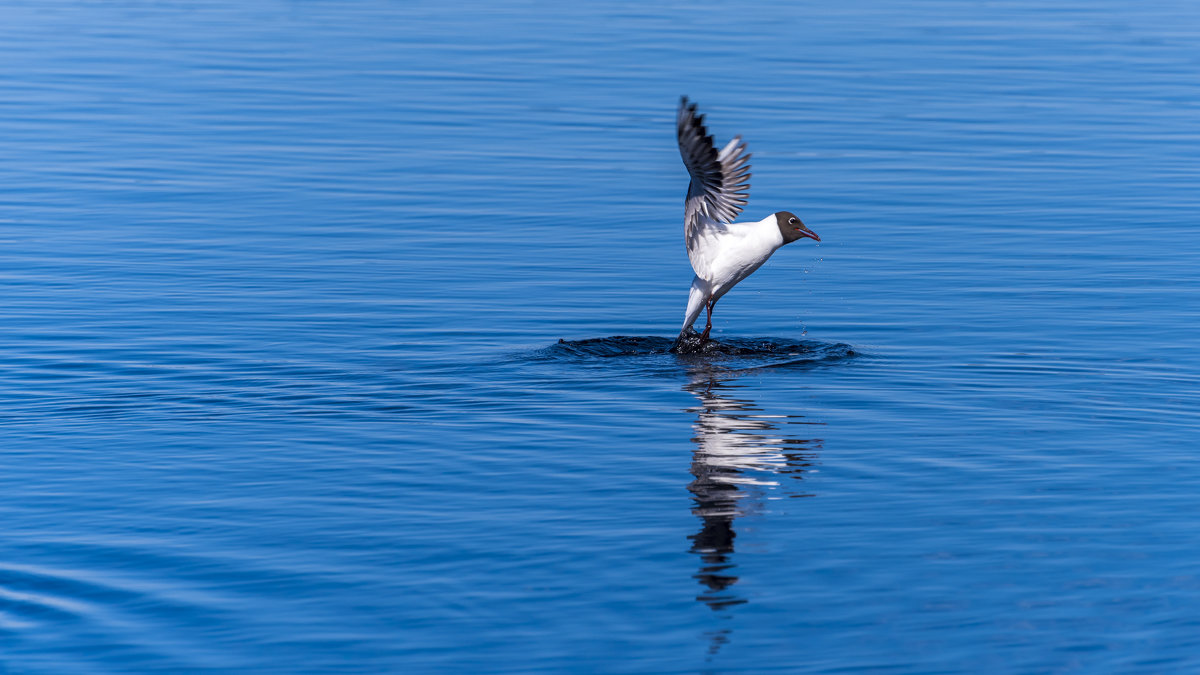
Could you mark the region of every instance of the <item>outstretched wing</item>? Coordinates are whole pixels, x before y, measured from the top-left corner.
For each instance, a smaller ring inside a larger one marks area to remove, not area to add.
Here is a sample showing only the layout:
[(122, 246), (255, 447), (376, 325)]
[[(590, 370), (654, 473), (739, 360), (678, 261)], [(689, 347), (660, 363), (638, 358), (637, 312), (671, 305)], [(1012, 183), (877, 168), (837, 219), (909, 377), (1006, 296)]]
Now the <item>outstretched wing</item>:
[(750, 175), (749, 154), (740, 136), (734, 137), (721, 151), (717, 150), (703, 123), (704, 116), (697, 113), (697, 106), (685, 97), (681, 98), (677, 116), (677, 139), (682, 158), (691, 178), (685, 202), (685, 234), (688, 250), (695, 266), (694, 251), (702, 237), (702, 231), (706, 226), (731, 223), (747, 202)]

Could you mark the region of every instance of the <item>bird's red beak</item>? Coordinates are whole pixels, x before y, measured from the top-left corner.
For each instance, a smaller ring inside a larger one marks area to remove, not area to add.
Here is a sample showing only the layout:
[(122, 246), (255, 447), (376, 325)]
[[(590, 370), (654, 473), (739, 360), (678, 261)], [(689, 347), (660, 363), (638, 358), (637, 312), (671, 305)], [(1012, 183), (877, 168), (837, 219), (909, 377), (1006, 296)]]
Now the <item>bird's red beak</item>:
[(796, 232), (800, 233), (800, 236), (813, 239), (818, 242), (821, 241), (820, 237), (814, 232), (806, 228), (794, 228)]

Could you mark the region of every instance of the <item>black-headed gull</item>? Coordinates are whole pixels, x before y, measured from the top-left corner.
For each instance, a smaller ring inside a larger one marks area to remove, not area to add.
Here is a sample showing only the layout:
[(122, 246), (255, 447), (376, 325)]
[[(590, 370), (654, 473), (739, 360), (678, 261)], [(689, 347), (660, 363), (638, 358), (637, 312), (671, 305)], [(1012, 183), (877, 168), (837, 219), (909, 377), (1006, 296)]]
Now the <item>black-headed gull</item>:
[(685, 202), (685, 243), (695, 273), (680, 338), (684, 337), (704, 307), (708, 309), (706, 326), (701, 337), (701, 342), (707, 341), (712, 327), (712, 311), (716, 301), (765, 263), (770, 256), (783, 245), (804, 238), (820, 241), (819, 236), (806, 227), (796, 215), (787, 211), (776, 212), (757, 222), (733, 222), (746, 203), (749, 189), (749, 154), (739, 135), (718, 151), (694, 103), (690, 104), (686, 96), (680, 102), (677, 118), (677, 139), (682, 158), (691, 178)]

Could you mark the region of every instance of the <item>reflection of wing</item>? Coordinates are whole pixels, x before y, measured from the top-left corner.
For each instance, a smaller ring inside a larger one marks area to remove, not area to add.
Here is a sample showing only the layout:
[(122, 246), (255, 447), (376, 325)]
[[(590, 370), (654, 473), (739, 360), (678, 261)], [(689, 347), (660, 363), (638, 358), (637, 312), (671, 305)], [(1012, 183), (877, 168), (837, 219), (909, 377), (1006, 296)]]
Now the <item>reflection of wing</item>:
[(730, 223), (742, 210), (747, 201), (750, 175), (748, 162), (750, 155), (740, 137), (734, 137), (719, 153), (703, 123), (703, 115), (698, 114), (696, 105), (682, 97), (677, 115), (677, 139), (681, 156), (690, 176), (690, 182), (685, 201), (685, 242), (694, 267), (705, 229)]

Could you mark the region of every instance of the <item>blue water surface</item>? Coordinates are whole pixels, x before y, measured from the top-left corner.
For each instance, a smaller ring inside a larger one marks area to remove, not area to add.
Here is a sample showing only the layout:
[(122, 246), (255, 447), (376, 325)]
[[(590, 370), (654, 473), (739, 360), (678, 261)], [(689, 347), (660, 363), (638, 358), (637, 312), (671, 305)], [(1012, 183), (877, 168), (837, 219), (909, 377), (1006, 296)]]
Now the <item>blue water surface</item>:
[[(1191, 2), (874, 0), (728, 3), (273, 1), (88, 2), (6, 2), (0, 17), (0, 672), (22, 673), (239, 672), (1087, 673), (1200, 671), (1200, 163), (1200, 5)], [(685, 174), (674, 143), (675, 104), (684, 93), (699, 103), (719, 141), (742, 133), (755, 156), (749, 219), (792, 209), (823, 238), (790, 245), (720, 302), (715, 317), (716, 354), (671, 355), (692, 274), (681, 241)]]

